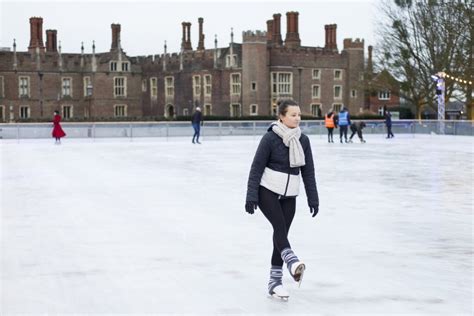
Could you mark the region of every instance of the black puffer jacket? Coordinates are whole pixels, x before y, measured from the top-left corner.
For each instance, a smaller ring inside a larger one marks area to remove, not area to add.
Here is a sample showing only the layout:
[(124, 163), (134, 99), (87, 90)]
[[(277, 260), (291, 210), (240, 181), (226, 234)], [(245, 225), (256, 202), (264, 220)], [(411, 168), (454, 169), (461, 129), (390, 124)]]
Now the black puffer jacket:
[(247, 195), (246, 200), (258, 202), (258, 193), (259, 187), (263, 173), (266, 167), (277, 171), (294, 175), (298, 175), (301, 169), (302, 176), (305, 187), (309, 207), (319, 205), (319, 201), (315, 177), (313, 158), (309, 139), (306, 135), (301, 134), (300, 140), (305, 156), (305, 165), (301, 167), (290, 167), (289, 158), (289, 148), (284, 145), (282, 138), (272, 131), (271, 126), (268, 131), (263, 137), (260, 142), (252, 164), (248, 181)]

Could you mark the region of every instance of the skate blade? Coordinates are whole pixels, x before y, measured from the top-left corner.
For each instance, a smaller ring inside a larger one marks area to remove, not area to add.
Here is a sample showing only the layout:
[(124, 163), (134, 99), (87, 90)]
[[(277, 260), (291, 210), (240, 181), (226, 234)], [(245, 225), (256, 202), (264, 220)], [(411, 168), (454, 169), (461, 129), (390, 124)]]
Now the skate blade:
[(289, 296), (279, 296), (274, 293), (269, 297), (283, 301), (288, 301)]
[(300, 287), (303, 277), (305, 270), (305, 264), (300, 264), (302, 265), (298, 266), (295, 272), (294, 278), (298, 283), (298, 287)]

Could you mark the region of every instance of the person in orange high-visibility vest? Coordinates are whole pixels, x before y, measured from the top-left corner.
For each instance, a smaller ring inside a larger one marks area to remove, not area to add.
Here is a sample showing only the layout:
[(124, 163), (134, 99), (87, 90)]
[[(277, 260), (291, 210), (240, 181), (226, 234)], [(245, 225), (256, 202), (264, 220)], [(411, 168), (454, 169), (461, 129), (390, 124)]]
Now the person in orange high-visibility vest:
[(327, 128), (328, 132), (328, 143), (334, 143), (333, 138), (333, 132), (334, 128), (337, 128), (334, 118), (334, 113), (331, 108), (329, 113), (326, 114), (325, 119), (325, 127)]

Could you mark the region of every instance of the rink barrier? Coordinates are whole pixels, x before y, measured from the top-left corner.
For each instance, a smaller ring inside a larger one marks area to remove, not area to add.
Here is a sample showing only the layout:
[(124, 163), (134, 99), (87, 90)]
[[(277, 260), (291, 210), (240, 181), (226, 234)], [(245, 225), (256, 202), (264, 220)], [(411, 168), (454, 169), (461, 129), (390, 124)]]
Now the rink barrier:
[[(88, 139), (111, 138), (130, 138), (128, 139), (147, 137), (192, 137), (193, 131), (190, 122), (99, 122), (89, 123), (63, 122), (62, 126), (66, 133), (68, 138), (83, 138)], [(474, 121), (457, 121), (447, 120), (443, 121), (433, 120), (398, 120), (392, 122), (392, 130), (394, 134), (406, 134), (414, 136), (418, 134), (456, 135), (473, 136)], [(201, 128), (201, 137), (240, 136), (262, 136), (273, 121), (206, 121)], [(0, 125), (0, 139), (34, 139), (51, 138), (52, 127), (51, 123), (5, 123)], [(323, 121), (311, 120), (304, 120), (300, 125), (302, 132), (308, 135), (318, 135), (322, 137), (328, 134)], [(377, 121), (365, 121), (367, 125), (363, 132), (365, 134), (375, 134), (386, 135), (386, 129), (384, 121)], [(333, 132), (338, 136), (338, 129)]]

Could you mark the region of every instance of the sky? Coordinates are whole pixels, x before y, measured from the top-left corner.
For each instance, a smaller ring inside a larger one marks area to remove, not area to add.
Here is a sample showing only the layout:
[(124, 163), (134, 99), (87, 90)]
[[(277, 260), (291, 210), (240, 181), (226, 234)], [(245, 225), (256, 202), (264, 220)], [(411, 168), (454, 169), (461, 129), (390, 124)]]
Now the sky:
[(111, 45), (111, 23), (121, 23), (121, 39), (122, 47), (129, 57), (164, 53), (164, 42), (167, 41), (168, 52), (178, 52), (180, 48), (183, 21), (192, 22), (191, 39), (194, 50), (198, 43), (198, 17), (204, 17), (205, 48), (214, 48), (214, 39), (217, 34), (218, 47), (226, 47), (230, 41), (231, 27), (234, 31), (234, 41), (241, 43), (243, 30), (266, 30), (266, 21), (272, 19), (273, 13), (281, 13), (281, 33), (284, 41), (286, 30), (286, 11), (299, 11), (299, 29), (302, 46), (323, 47), (325, 37), (324, 24), (337, 24), (337, 38), (338, 48), (342, 49), (343, 38), (365, 38), (365, 46), (374, 45), (375, 16), (377, 16), (376, 0), (343, 0), (330, 1), (319, 0), (307, 1), (259, 0), (251, 1), (247, 0), (235, 1), (228, 0), (214, 1), (165, 1), (161, 0), (121, 1), (62, 0), (46, 1), (0, 0), (0, 47), (12, 47), (15, 38), (18, 51), (26, 51), (29, 44), (30, 31), (29, 18), (35, 16), (43, 17), (43, 41), (46, 42), (45, 30), (56, 29), (63, 53), (80, 53), (81, 42), (84, 42), (85, 53), (92, 53), (92, 40), (95, 40), (96, 52), (107, 52)]

